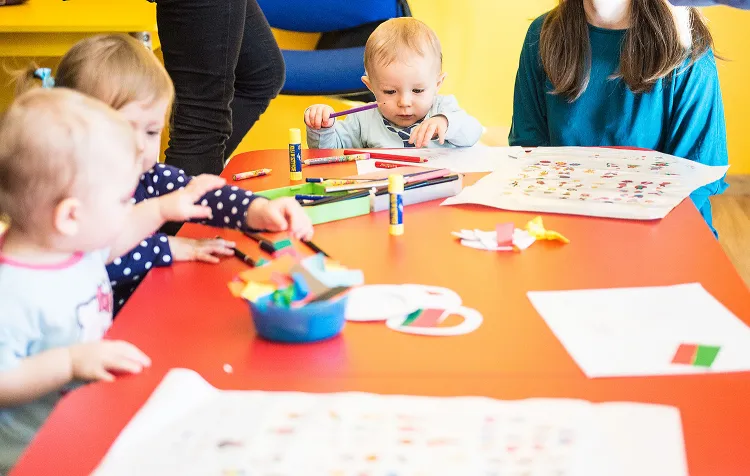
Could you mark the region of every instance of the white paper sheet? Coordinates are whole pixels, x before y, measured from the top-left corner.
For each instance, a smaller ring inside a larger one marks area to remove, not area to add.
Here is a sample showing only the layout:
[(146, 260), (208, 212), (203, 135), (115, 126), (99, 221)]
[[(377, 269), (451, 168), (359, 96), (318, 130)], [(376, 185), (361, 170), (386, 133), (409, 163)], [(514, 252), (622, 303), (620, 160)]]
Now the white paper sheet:
[[(750, 329), (711, 295), (698, 283), (672, 286), (568, 291), (529, 292), (528, 297), (544, 320), (585, 374), (590, 378), (712, 373), (750, 371)], [(682, 364), (673, 364), (672, 360), (680, 344), (720, 346), (720, 350), (710, 369)]]
[[(513, 160), (523, 154), (523, 149), (519, 147), (497, 147), (476, 146), (469, 148), (441, 149), (400, 149), (396, 150), (368, 149), (360, 149), (364, 152), (382, 152), (407, 156), (428, 158), (428, 162), (420, 164), (404, 163), (410, 165), (420, 165), (432, 168), (446, 168), (458, 173), (491, 172), (497, 169), (503, 161)], [(358, 175), (383, 170), (375, 168), (375, 161), (398, 163), (395, 159), (371, 159), (357, 162)]]
[[(628, 403), (592, 404), (581, 400), (541, 399), (505, 401), (473, 397), (446, 398), (391, 396), (357, 393), (321, 394), (220, 391), (212, 388), (191, 370), (177, 369), (170, 371), (155, 392), (122, 433), (94, 474), (98, 476), (229, 475), (271, 474), (278, 475), (413, 475), (557, 474), (576, 476), (680, 476), (687, 475), (679, 411), (673, 407)], [(171, 407), (178, 403), (190, 412), (173, 412)]]
[(522, 152), (519, 159), (501, 161), (498, 169), (471, 186), (464, 188), (461, 193), (444, 201), (441, 205), (476, 204), (509, 210), (557, 213), (628, 219), (648, 220), (663, 218), (695, 189), (720, 179), (729, 167), (713, 167), (661, 153), (611, 149), (570, 147), (572, 148), (542, 148)]

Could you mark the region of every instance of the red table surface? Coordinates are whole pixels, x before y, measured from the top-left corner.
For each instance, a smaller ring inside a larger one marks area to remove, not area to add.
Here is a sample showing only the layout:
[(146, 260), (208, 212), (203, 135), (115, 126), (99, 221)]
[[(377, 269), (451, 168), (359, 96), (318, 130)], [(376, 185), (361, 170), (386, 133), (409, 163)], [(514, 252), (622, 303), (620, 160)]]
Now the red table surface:
[[(672, 405), (680, 408), (690, 475), (723, 476), (750, 474), (750, 373), (638, 378), (587, 379), (527, 300), (526, 291), (664, 285), (698, 282), (746, 323), (750, 324), (750, 293), (691, 202), (687, 199), (662, 221), (644, 222), (544, 214), (544, 225), (569, 237), (570, 245), (541, 241), (522, 253), (489, 253), (463, 247), (449, 233), (463, 228), (492, 230), (497, 223), (513, 221), (519, 227), (537, 214), (510, 212), (475, 206), (439, 207), (437, 201), (405, 207), (405, 235), (390, 237), (387, 211), (317, 226), (314, 242), (348, 267), (364, 270), (367, 283), (417, 283), (449, 287), (460, 294), (466, 306), (478, 309), (485, 317), (481, 328), (468, 335), (445, 338), (422, 337), (393, 332), (380, 323), (349, 323), (338, 338), (316, 344), (287, 346), (256, 339), (245, 303), (231, 296), (225, 284), (247, 266), (235, 259), (225, 259), (218, 265), (187, 263), (152, 270), (118, 317), (107, 337), (131, 341), (152, 357), (153, 366), (139, 375), (119, 378), (115, 383), (92, 383), (65, 396), (17, 465), (12, 475), (84, 475), (93, 470), (116, 437), (171, 367), (192, 368), (221, 389), (291, 390), (311, 392), (361, 391), (388, 394), (441, 395), (479, 395), (505, 399), (536, 397), (580, 398), (592, 401), (631, 401)], [(289, 185), (287, 152), (279, 150), (243, 153), (232, 160), (222, 175), (230, 180), (233, 173), (265, 167), (274, 169), (269, 176), (234, 183), (239, 187), (260, 190)], [(356, 174), (354, 163), (306, 167), (303, 175), (332, 177)], [(237, 241), (238, 247), (253, 257), (262, 256), (256, 243), (229, 229), (218, 234)], [(217, 230), (199, 225), (186, 225), (181, 232), (186, 237), (212, 237)], [(331, 155), (340, 151), (304, 151), (307, 157)], [(465, 183), (473, 183), (482, 174), (468, 174)], [(233, 366), (233, 373), (224, 372), (225, 363)]]

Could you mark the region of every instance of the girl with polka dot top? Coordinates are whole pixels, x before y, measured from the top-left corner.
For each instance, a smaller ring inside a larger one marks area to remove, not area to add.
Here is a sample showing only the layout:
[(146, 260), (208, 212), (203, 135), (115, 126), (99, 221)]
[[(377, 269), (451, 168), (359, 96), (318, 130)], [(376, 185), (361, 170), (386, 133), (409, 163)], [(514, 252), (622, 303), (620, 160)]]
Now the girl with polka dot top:
[[(143, 173), (132, 200), (136, 203), (184, 188), (193, 179), (180, 169), (157, 162), (161, 146), (161, 135), (174, 94), (173, 84), (162, 64), (140, 42), (126, 35), (98, 35), (80, 41), (63, 57), (57, 71), (54, 85), (75, 89), (104, 101), (125, 116), (136, 132), (138, 148), (143, 165)], [(202, 197), (199, 203), (212, 209), (212, 218), (196, 221), (211, 226), (244, 230), (289, 231), (294, 238), (309, 240), (313, 233), (312, 223), (297, 202), (290, 198), (271, 200), (255, 196), (249, 191), (227, 185)], [(114, 294), (114, 314), (119, 311), (144, 277), (154, 267), (170, 266), (174, 261), (200, 261), (216, 263), (220, 256), (232, 256), (234, 244), (223, 240), (195, 240), (156, 233), (143, 241), (127, 254), (117, 259), (107, 267)]]

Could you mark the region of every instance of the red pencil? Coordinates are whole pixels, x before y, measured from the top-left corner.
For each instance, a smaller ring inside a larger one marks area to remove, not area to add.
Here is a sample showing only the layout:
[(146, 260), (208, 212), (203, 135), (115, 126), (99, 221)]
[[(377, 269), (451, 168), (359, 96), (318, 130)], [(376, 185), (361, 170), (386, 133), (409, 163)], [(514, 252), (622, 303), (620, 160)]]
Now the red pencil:
[[(391, 154), (383, 152), (374, 152), (370, 150), (370, 159), (387, 159), (399, 161), (403, 162), (418, 163), (423, 163), (428, 161), (428, 159), (420, 157), (397, 155), (399, 154)], [(362, 151), (354, 149), (346, 149), (344, 152), (345, 155), (363, 153)]]
[(405, 167), (405, 165), (388, 162), (384, 162), (376, 161), (375, 163), (375, 167), (377, 168), (390, 169), (402, 167)]

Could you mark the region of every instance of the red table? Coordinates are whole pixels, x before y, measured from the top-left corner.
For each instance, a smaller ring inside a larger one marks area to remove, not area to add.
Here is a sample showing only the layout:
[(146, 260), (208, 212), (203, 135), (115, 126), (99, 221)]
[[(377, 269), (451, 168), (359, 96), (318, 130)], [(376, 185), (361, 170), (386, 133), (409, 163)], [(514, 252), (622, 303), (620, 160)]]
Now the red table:
[[(304, 391), (313, 392), (357, 391), (426, 395), (481, 395), (504, 399), (535, 397), (580, 398), (595, 401), (650, 402), (677, 406), (681, 412), (690, 474), (696, 476), (750, 475), (750, 377), (749, 373), (716, 375), (588, 380), (527, 300), (526, 291), (539, 290), (666, 285), (696, 281), (750, 325), (750, 293), (689, 199), (660, 222), (639, 222), (545, 214), (545, 224), (572, 239), (569, 245), (541, 241), (522, 253), (486, 253), (460, 246), (449, 232), (463, 228), (493, 229), (496, 223), (511, 221), (520, 226), (536, 215), (469, 206), (438, 207), (439, 201), (416, 205), (405, 209), (406, 233), (401, 237), (389, 237), (387, 212), (316, 226), (315, 243), (349, 267), (364, 269), (367, 283), (418, 283), (449, 287), (460, 294), (465, 304), (481, 311), (485, 319), (479, 330), (466, 336), (443, 338), (420, 337), (390, 331), (382, 324), (348, 324), (340, 337), (322, 343), (297, 346), (273, 344), (255, 338), (246, 304), (231, 297), (225, 283), (247, 267), (234, 258), (217, 265), (184, 263), (152, 271), (117, 319), (108, 337), (131, 341), (151, 356), (154, 365), (141, 375), (121, 378), (114, 383), (94, 383), (65, 396), (21, 460), (12, 475), (87, 475), (171, 367), (193, 368), (218, 388)], [(236, 156), (223, 175), (269, 166), (275, 170), (270, 176), (238, 182), (238, 186), (259, 190), (288, 184), (286, 151), (261, 151)], [(343, 176), (355, 173), (353, 163), (305, 168), (306, 176)], [(252, 256), (261, 256), (256, 245), (232, 230), (220, 233)], [(215, 229), (189, 224), (182, 233), (196, 238), (216, 235)], [(304, 152), (309, 156), (330, 155), (330, 151)], [(222, 370), (226, 362), (233, 367), (233, 374)], [(473, 173), (466, 182), (474, 182), (480, 175)]]

